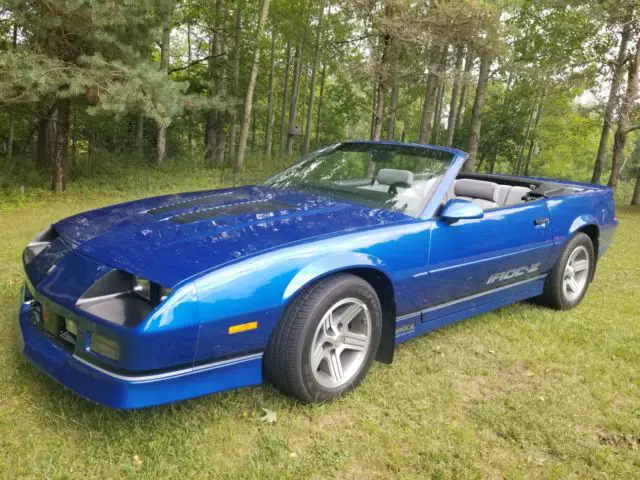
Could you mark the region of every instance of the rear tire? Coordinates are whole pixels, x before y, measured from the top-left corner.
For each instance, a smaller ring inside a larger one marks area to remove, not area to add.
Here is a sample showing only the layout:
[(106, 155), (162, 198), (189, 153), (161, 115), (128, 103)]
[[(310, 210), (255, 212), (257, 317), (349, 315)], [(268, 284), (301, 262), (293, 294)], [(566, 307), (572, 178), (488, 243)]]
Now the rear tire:
[(580, 232), (570, 238), (546, 280), (543, 294), (540, 298), (540, 303), (551, 308), (559, 310), (570, 310), (580, 303), (587, 291), (592, 278), (595, 265), (594, 247), (590, 237), (584, 233)]
[(378, 297), (371, 285), (359, 277), (349, 274), (338, 274), (320, 281), (303, 290), (287, 309), (274, 330), (265, 354), (265, 368), (267, 375), (274, 384), (286, 393), (306, 403), (328, 401), (351, 390), (359, 384), (366, 375), (374, 359), (380, 340), (382, 321), (382, 313)]

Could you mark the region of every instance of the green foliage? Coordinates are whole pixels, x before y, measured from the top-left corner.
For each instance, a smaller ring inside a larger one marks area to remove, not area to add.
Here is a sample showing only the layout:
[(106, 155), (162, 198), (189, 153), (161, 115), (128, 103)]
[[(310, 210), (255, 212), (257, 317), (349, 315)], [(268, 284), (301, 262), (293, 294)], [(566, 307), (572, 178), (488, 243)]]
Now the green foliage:
[[(0, 15), (0, 160), (7, 152), (10, 125), (13, 129), (16, 158), (20, 161), (37, 153), (38, 122), (47, 115), (55, 97), (73, 99), (73, 118), (69, 142), (82, 157), (91, 147), (103, 154), (138, 152), (141, 162), (154, 156), (158, 125), (169, 125), (167, 146), (169, 158), (200, 154), (208, 132), (215, 131), (216, 141), (223, 144), (225, 166), (233, 162), (237, 139), (232, 138), (234, 117), (237, 126), (255, 48), (261, 49), (260, 68), (255, 92), (249, 146), (256, 155), (266, 142), (271, 40), (275, 37), (274, 62), (272, 152), (278, 152), (281, 122), (288, 127), (294, 68), (290, 58), (287, 99), (283, 99), (287, 44), (292, 52), (303, 44), (299, 101), (295, 121), (305, 131), (313, 57), (320, 7), (324, 8), (324, 25), (320, 38), (311, 145), (324, 144), (346, 138), (369, 138), (379, 78), (384, 78), (383, 139), (391, 114), (391, 79), (395, 77), (399, 90), (395, 121), (395, 139), (418, 140), (426, 93), (427, 73), (435, 68), (428, 56), (432, 45), (449, 46), (449, 58), (437, 74), (444, 84), (439, 141), (443, 144), (454, 77), (455, 50), (473, 51), (473, 68), (459, 80), (467, 89), (466, 106), (460, 127), (455, 130), (453, 146), (466, 149), (478, 70), (478, 57), (487, 51), (494, 57), (482, 121), (479, 155), (481, 168), (510, 173), (527, 153), (532, 139), (541, 152), (533, 158), (529, 173), (587, 178), (595, 154), (601, 120), (598, 105), (583, 110), (574, 100), (589, 89), (601, 94), (605, 91), (621, 23), (627, 14), (630, 2), (605, 2), (512, 0), (411, 3), (405, 0), (394, 0), (393, 15), (387, 16), (382, 0), (313, 1), (272, 0), (267, 28), (259, 38), (255, 37), (260, 2), (234, 1), (215, 2), (200, 0), (148, 0), (122, 2), (115, 0), (8, 0)], [(161, 29), (168, 21), (172, 25), (169, 76), (159, 70)], [(385, 38), (391, 42), (394, 61), (382, 66)], [(540, 102), (542, 106), (541, 122), (536, 128), (531, 124)], [(236, 20), (240, 25), (236, 82)], [(137, 128), (140, 115), (146, 118), (141, 140)], [(326, 76), (321, 99), (320, 71), (324, 65)], [(76, 162), (69, 177), (73, 180), (83, 163)], [(633, 161), (622, 172), (628, 177), (635, 172)], [(218, 41), (221, 55), (212, 55)], [(296, 150), (302, 142), (297, 136), (293, 143)], [(17, 33), (13, 49), (13, 26)]]

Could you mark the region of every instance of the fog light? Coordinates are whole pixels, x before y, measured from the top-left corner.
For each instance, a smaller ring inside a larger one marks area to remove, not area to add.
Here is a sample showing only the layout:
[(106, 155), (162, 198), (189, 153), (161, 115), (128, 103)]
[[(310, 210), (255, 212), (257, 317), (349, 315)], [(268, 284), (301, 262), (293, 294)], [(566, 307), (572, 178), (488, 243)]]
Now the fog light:
[(65, 318), (65, 330), (75, 336), (79, 335), (78, 334), (78, 330), (77, 325), (74, 321), (69, 319), (70, 318)]
[(90, 350), (93, 352), (113, 360), (118, 360), (120, 355), (119, 345), (114, 341), (96, 333), (92, 333), (91, 337)]

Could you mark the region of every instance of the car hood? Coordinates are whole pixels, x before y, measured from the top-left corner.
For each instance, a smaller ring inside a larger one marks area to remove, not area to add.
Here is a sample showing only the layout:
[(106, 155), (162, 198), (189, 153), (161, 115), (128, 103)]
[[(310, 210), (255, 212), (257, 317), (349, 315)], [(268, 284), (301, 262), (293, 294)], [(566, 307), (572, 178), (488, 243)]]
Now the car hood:
[(73, 216), (56, 223), (54, 227), (65, 243), (74, 250), (110, 266), (148, 279), (167, 287), (172, 287), (184, 280), (200, 273), (246, 257), (289, 244), (323, 236), (334, 235), (362, 228), (406, 221), (410, 218), (403, 214), (346, 202), (337, 199), (290, 190), (250, 186), (232, 189), (195, 192), (151, 198), (107, 207)]

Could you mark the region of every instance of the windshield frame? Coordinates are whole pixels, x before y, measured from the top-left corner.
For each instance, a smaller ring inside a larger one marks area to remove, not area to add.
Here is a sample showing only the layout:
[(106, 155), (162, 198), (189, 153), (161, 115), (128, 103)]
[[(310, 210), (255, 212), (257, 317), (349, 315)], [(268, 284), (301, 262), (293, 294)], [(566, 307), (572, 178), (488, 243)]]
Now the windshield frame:
[(408, 217), (422, 220), (434, 218), (447, 191), (461, 169), (467, 158), (467, 153), (457, 149), (426, 144), (421, 144), (405, 142), (387, 141), (361, 141), (347, 141), (334, 143), (303, 156), (296, 162), (284, 169), (268, 177), (262, 184), (271, 187), (270, 182), (285, 172), (291, 169), (296, 168), (302, 163), (306, 162), (320, 154), (328, 154), (338, 149), (342, 146), (357, 145), (377, 145), (394, 146), (402, 148), (415, 148), (427, 150), (433, 150), (445, 152), (451, 154), (452, 158), (443, 175), (443, 177), (432, 194), (424, 199), (420, 214), (416, 215), (407, 215)]

